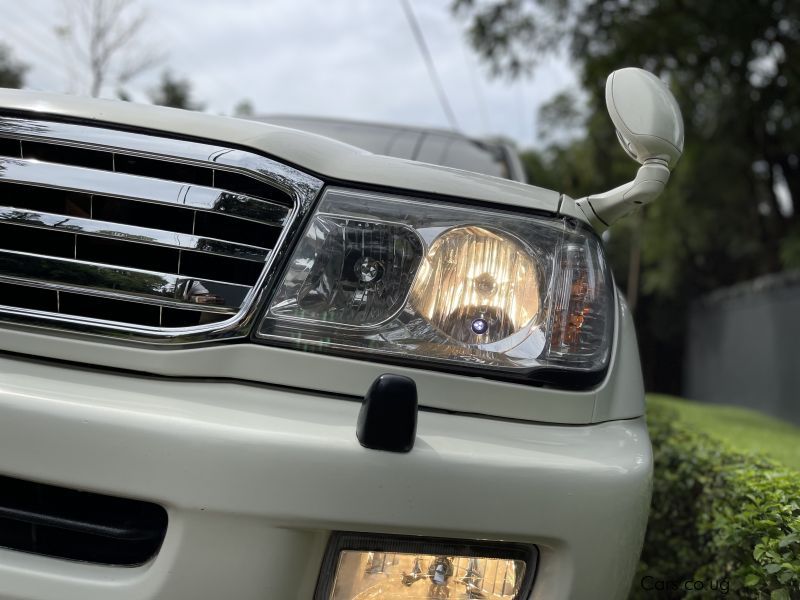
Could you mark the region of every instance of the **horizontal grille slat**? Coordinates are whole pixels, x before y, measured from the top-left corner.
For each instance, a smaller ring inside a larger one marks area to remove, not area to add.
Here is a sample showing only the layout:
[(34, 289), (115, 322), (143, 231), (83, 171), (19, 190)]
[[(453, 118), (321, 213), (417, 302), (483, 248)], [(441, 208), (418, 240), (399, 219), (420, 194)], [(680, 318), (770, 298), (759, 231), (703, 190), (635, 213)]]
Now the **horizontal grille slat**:
[(211, 324), (229, 318), (229, 314), (225, 312), (211, 312), (193, 308), (183, 309), (164, 304), (143, 303), (104, 296), (89, 295), (50, 288), (34, 287), (23, 284), (0, 281), (0, 299), (14, 297), (15, 307), (27, 310), (48, 312), (71, 317), (81, 317), (111, 321), (119, 320), (118, 315), (125, 314), (125, 322), (152, 328), (171, 328), (188, 327)]
[(79, 292), (86, 289), (87, 293), (132, 300), (136, 299), (167, 305), (183, 305), (187, 308), (202, 306), (204, 311), (236, 313), (250, 290), (250, 286), (210, 280), (204, 280), (172, 274), (117, 267), (104, 264), (19, 252), (0, 250), (0, 280)]
[(0, 138), (0, 156), (8, 156), (21, 158), (21, 144), (20, 140), (14, 139)]
[[(210, 187), (223, 188), (234, 193), (253, 196), (286, 205), (291, 204), (291, 196), (280, 190), (240, 173), (193, 165), (170, 158), (149, 158), (138, 155), (89, 149), (82, 146), (54, 144), (28, 140), (23, 138), (19, 140), (10, 140), (16, 143), (8, 147), (8, 152), (4, 152), (0, 144), (0, 156), (8, 156), (16, 158), (26, 158), (67, 165), (89, 167), (95, 169), (105, 170)], [(217, 150), (211, 158), (215, 161), (227, 154), (242, 154), (237, 151), (225, 150)], [(0, 136), (0, 142), (5, 140)]]
[(288, 207), (261, 199), (203, 186), (191, 185), (133, 175), (58, 164), (43, 163), (22, 159), (0, 158), (0, 181), (32, 185), (84, 193), (118, 197), (139, 201), (171, 204), (195, 209), (222, 213), (235, 217), (244, 218), (278, 226), (283, 226), (290, 213)]
[(213, 170), (177, 163), (165, 163), (165, 161), (131, 156), (115, 155), (114, 166), (114, 171), (121, 173), (150, 177), (162, 175), (169, 180), (209, 187), (214, 187), (214, 174)]
[(0, 224), (0, 243), (4, 249), (28, 252), (38, 252), (45, 247), (49, 255), (69, 258), (74, 256), (74, 236), (66, 232), (50, 232), (38, 230), (32, 230), (16, 224)]
[(194, 235), (91, 219), (28, 210), (11, 207), (0, 207), (0, 224), (11, 224), (24, 227), (58, 231), (68, 233), (73, 236), (81, 234), (179, 249), (193, 250), (198, 252), (259, 262), (265, 261), (269, 251), (264, 248)]
[(105, 127), (0, 115), (0, 321), (74, 330), (132, 341), (163, 342), (213, 341), (246, 335), (273, 279), (272, 264), (283, 253), (287, 238), (297, 234), (301, 219), (322, 187), (322, 182), (293, 168), (243, 150)]
[(53, 289), (47, 289), (39, 287), (34, 287), (10, 283), (0, 280), (0, 305), (6, 304), (8, 300), (13, 298), (13, 306), (24, 309), (56, 313), (59, 312), (59, 303), (58, 292)]
[[(4, 206), (70, 216), (91, 216), (92, 212), (93, 198), (90, 194), (84, 194), (58, 189), (54, 189), (38, 186), (30, 186), (0, 181), (0, 203)], [(181, 209), (171, 209), (177, 211)]]
[[(75, 166), (87, 167), (93, 169), (114, 170), (114, 162), (113, 155), (104, 152), (79, 148), (75, 148), (70, 150), (70, 161), (68, 164)], [(21, 158), (49, 162), (58, 162), (64, 149), (54, 145), (36, 142), (25, 142), (21, 144)]]

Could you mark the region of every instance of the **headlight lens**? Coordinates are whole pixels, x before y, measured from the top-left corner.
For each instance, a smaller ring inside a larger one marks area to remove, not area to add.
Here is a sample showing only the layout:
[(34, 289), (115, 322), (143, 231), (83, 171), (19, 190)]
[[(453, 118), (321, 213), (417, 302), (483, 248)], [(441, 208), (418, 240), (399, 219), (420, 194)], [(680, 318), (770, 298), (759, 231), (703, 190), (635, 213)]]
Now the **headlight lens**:
[(597, 237), (559, 219), (522, 215), (502, 211), (338, 189), (327, 189), (292, 257), (259, 329), (258, 337), (288, 341), (297, 346), (401, 357), (413, 361), (484, 368), (525, 375), (546, 367), (598, 373), (606, 367), (610, 350), (613, 288)]

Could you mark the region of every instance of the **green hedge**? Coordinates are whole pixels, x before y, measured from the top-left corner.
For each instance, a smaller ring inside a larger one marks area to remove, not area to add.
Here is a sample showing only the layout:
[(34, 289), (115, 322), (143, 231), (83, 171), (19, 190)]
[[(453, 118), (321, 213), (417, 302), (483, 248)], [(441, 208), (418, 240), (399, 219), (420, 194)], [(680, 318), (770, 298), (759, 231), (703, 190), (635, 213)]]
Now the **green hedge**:
[(800, 598), (800, 472), (780, 466), (766, 457), (738, 452), (730, 446), (692, 426), (668, 403), (651, 400), (648, 404), (648, 424), (654, 448), (655, 469), (652, 508), (638, 574), (632, 586), (631, 598), (727, 597), (788, 600)]

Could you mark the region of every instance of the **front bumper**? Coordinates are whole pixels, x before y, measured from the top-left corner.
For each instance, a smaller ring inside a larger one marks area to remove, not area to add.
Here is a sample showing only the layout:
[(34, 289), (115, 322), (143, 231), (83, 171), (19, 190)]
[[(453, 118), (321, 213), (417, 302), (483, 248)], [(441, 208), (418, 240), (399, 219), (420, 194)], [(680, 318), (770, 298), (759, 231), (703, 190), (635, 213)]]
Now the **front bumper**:
[(151, 378), (28, 361), (0, 356), (0, 474), (159, 503), (168, 509), (169, 525), (163, 546), (154, 561), (136, 568), (100, 567), (0, 549), (0, 598), (32, 600), (155, 599), (311, 599), (330, 530), (342, 530), (535, 543), (541, 552), (532, 599), (625, 598), (635, 569), (648, 514), (652, 465), (650, 444), (643, 418), (581, 426), (545, 425), (421, 410), (416, 445), (408, 455), (362, 449), (354, 436), (359, 402), (295, 390), (228, 382)]

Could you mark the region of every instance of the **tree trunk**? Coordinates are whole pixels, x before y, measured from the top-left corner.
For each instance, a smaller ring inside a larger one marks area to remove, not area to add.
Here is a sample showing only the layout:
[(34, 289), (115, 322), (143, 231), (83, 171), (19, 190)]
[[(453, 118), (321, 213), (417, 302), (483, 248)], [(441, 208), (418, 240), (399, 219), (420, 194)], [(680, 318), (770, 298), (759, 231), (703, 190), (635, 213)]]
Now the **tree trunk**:
[(641, 259), (641, 230), (643, 226), (644, 218), (644, 209), (640, 209), (632, 216), (633, 226), (629, 255), (629, 264), (627, 286), (626, 297), (629, 309), (633, 313), (637, 305), (639, 289), (639, 282)]

